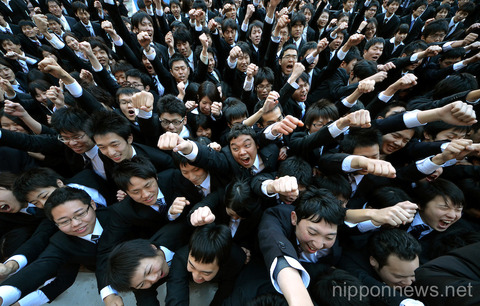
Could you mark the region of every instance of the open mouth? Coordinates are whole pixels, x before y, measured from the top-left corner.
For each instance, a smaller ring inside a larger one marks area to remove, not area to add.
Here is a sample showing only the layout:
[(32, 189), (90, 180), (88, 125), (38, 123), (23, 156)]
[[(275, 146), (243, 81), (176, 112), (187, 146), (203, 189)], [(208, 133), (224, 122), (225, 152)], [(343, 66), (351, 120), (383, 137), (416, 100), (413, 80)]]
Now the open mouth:
[(309, 244), (308, 242), (307, 244), (307, 250), (309, 253), (313, 253), (317, 252), (317, 249)]
[(0, 205), (0, 211), (10, 211), (10, 206), (7, 204), (4, 204)]
[(453, 220), (440, 220), (439, 223), (439, 227), (442, 229), (447, 229), (453, 222)]
[(241, 162), (244, 167), (249, 166), (251, 158), (250, 160), (250, 157), (243, 157), (245, 158), (240, 158), (240, 160)]

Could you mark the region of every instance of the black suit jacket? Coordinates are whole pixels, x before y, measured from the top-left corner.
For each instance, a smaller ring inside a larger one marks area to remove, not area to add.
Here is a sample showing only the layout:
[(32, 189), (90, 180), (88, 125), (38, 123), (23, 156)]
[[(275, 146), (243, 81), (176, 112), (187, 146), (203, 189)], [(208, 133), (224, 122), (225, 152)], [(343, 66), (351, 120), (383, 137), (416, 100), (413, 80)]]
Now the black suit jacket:
[(316, 132), (311, 134), (305, 131), (301, 132), (294, 132), (291, 137), (289, 142), (290, 150), (289, 152), (293, 155), (296, 155), (301, 157), (307, 161), (312, 165), (315, 165), (317, 160), (320, 158), (320, 149), (324, 146), (332, 146), (337, 143), (330, 133), (327, 125)]
[[(171, 270), (167, 284), (167, 288), (166, 305), (189, 305), (189, 281), (193, 280), (190, 272), (187, 271), (189, 248), (186, 246), (177, 251), (172, 261)], [(222, 305), (222, 302), (229, 296), (233, 289), (235, 280), (237, 276), (243, 268), (246, 256), (243, 250), (234, 244), (233, 243), (230, 254), (221, 266), (216, 276), (210, 281), (214, 282), (218, 282), (218, 288), (210, 305)]]
[(30, 20), (29, 13), (27, 6), (27, 5), (24, 1), (18, 0), (11, 0), (9, 4), (11, 8), (11, 10), (2, 2), (0, 2), (0, 11), (7, 21), (16, 24), (20, 21), (24, 19), (26, 20)]
[[(104, 40), (106, 45), (110, 48), (112, 47), (112, 44), (106, 33), (101, 27), (98, 23), (91, 21), (91, 25), (96, 36), (100, 37)], [(79, 22), (72, 27), (72, 32), (76, 34), (78, 38), (85, 38), (90, 37), (92, 36), (90, 32), (86, 29), (82, 22)]]
[[(97, 263), (97, 246), (99, 246), (104, 238), (104, 233), (101, 236), (97, 245), (93, 243), (77, 237), (67, 235), (59, 231), (51, 238), (49, 246), (45, 250), (35, 261), (17, 273), (11, 276), (3, 285), (9, 285), (17, 288), (22, 292), (22, 296), (34, 291), (46, 281), (54, 276), (62, 264), (69, 262), (81, 264), (94, 269)], [(99, 208), (96, 212), (97, 218), (103, 228), (108, 226), (110, 218), (108, 209)], [(104, 277), (104, 274), (96, 273), (97, 283)]]
[(400, 19), (395, 13), (385, 25), (384, 21), (385, 17), (385, 13), (376, 16), (376, 18), (378, 23), (377, 32), (377, 36), (380, 37), (387, 39), (392, 37), (400, 24)]
[(423, 21), (419, 16), (411, 27), (412, 17), (411, 15), (408, 15), (401, 18), (400, 19), (400, 24), (404, 23), (409, 25), (410, 29), (408, 34), (405, 40), (404, 39), (404, 44), (407, 45), (412, 42), (418, 39), (421, 33), (424, 23)]

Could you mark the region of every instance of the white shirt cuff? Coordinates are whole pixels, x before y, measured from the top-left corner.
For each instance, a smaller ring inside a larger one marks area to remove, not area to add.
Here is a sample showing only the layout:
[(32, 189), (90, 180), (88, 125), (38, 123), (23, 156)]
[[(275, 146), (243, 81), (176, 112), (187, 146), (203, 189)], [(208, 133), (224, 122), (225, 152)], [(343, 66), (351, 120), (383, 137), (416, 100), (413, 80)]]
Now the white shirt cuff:
[(267, 188), (268, 184), (272, 182), (274, 180), (264, 180), (266, 181), (262, 182), (261, 189), (262, 192), (265, 196), (270, 197), (274, 197), (278, 194), (277, 193), (269, 194), (267, 190)]
[(198, 25), (195, 25), (195, 31), (199, 32), (202, 31), (203, 27), (200, 25), (196, 26)]
[(442, 47), (442, 51), (445, 52), (449, 51), (450, 50), (454, 48), (451, 46), (453, 43), (453, 41), (452, 41), (445, 43)]
[(337, 137), (349, 129), (349, 127), (348, 126), (342, 129), (339, 129), (336, 124), (336, 121), (334, 122), (328, 126), (328, 129), (332, 137), (335, 138)]
[(416, 110), (408, 112), (407, 112), (403, 114), (403, 120), (407, 128), (412, 128), (424, 125), (426, 124), (423, 124), (418, 121), (417, 114), (419, 111), (420, 110)]
[(464, 64), (464, 61), (460, 61), (460, 62), (453, 64), (453, 68), (456, 72), (457, 71), (467, 66), (467, 65)]
[(371, 220), (367, 220), (359, 223), (357, 225), (358, 230), (363, 233), (366, 232), (379, 228), (381, 227), (379, 226), (375, 226), (372, 222)]
[(69, 91), (72, 96), (76, 98), (80, 97), (83, 93), (83, 89), (80, 84), (76, 81), (74, 83), (70, 84), (65, 84), (65, 88)]
[(114, 0), (104, 0), (104, 1), (106, 4), (115, 5), (115, 4)]
[(392, 94), (392, 96), (388, 96), (383, 93), (385, 92), (380, 92), (378, 95), (378, 99), (382, 101), (383, 102), (388, 103), (393, 96)]
[(113, 294), (118, 295), (118, 292), (110, 286), (107, 286), (100, 290), (100, 295), (103, 301), (107, 296), (108, 296)]
[(154, 48), (150, 47), (152, 48), (150, 48), (151, 50), (150, 54), (146, 54), (148, 53), (144, 50), (143, 51), (144, 54), (149, 61), (153, 61), (154, 60), (156, 56), (156, 52)]
[(117, 35), (119, 39), (117, 40), (113, 40), (113, 42), (115, 45), (116, 46), (122, 46), (123, 44), (124, 43), (122, 38), (118, 35)]
[(201, 52), (199, 57), (202, 62), (206, 65), (208, 66), (208, 56), (203, 56)]
[(48, 42), (56, 49), (61, 49), (65, 47), (65, 43), (64, 43), (54, 34), (49, 36), (51, 36), (51, 39), (47, 39)]
[(198, 147), (196, 143), (192, 141), (192, 147), (193, 145), (192, 152), (188, 154), (184, 154), (180, 151), (178, 151), (178, 153), (186, 158), (190, 161), (194, 161), (198, 155)]
[(148, 6), (150, 7), (146, 7), (146, 11), (148, 15), (152, 16), (154, 15), (152, 5)]
[[(307, 288), (310, 282), (310, 276), (300, 263), (300, 262), (291, 257), (287, 256), (284, 256), (285, 259), (292, 268), (296, 269), (301, 273), (301, 277), (305, 288)], [(277, 264), (277, 258), (275, 258), (270, 269), (270, 277), (273, 285), (276, 290), (281, 294), (283, 294), (278, 284), (277, 280), (274, 279), (273, 274), (274, 271)]]
[(353, 155), (348, 155), (342, 162), (342, 171), (347, 172), (353, 172), (362, 169), (356, 169), (351, 167), (351, 163), (353, 158), (357, 156)]
[(443, 165), (438, 165), (432, 162), (431, 157), (427, 157), (427, 158), (420, 160), (416, 162), (417, 169), (422, 173), (428, 175), (429, 175), (442, 166)]
[(171, 214), (170, 212), (167, 213), (168, 219), (169, 221), (173, 221), (177, 219), (180, 215), (180, 213), (175, 214)]
[(94, 69), (96, 68), (92, 66), (92, 68), (95, 72), (99, 72), (103, 70), (104, 69), (103, 66), (100, 65), (100, 69)]
[(142, 119), (150, 119), (152, 117), (153, 113), (153, 111), (149, 111), (149, 112), (139, 109), (138, 112), (137, 117), (141, 118)]
[(21, 296), (21, 292), (18, 288), (11, 286), (0, 286), (0, 296), (3, 300), (3, 302), (0, 306), (10, 305), (16, 302)]
[(311, 53), (307, 55), (306, 59), (307, 63), (312, 64), (317, 57), (318, 59), (318, 55), (315, 57), (313, 57), (312, 53)]
[(442, 144), (441, 143), (440, 150), (441, 148), (441, 152), (442, 152), (447, 148), (450, 143), (451, 142), (446, 142)]
[(269, 24), (273, 24), (274, 19), (267, 16), (265, 18), (265, 22)]
[(236, 58), (234, 62), (231, 62), (231, 60), (230, 55), (227, 59), (227, 63), (229, 67), (229, 68), (234, 69), (236, 68), (237, 64), (237, 60)]
[(281, 39), (281, 37), (279, 36), (271, 36), (271, 38), (272, 42), (277, 43), (279, 43)]
[(156, 15), (162, 17), (164, 13), (163, 9), (161, 7), (160, 9), (156, 8)]
[(28, 263), (28, 262), (27, 258), (23, 255), (15, 255), (11, 257), (5, 262), (5, 263), (9, 261), (16, 261), (19, 266), (19, 267), (13, 274), (24, 268)]
[(26, 56), (25, 58), (25, 62), (30, 65), (33, 65), (37, 63), (37, 60), (34, 59)]
[(352, 108), (357, 102), (357, 101), (356, 99), (354, 103), (349, 103), (345, 97), (344, 99), (341, 100), (343, 101), (341, 101), (344, 106), (348, 108)]
[(253, 87), (253, 77), (251, 81), (248, 80), (248, 77), (246, 77), (243, 85), (243, 90), (246, 91), (251, 91)]
[(337, 52), (337, 58), (341, 60), (342, 61), (343, 61), (348, 52), (345, 52), (341, 49), (343, 48), (339, 48)]
[(281, 136), (283, 134), (279, 133), (278, 135), (273, 135), (272, 130), (274, 124), (272, 124), (265, 129), (263, 133), (265, 134), (265, 138), (269, 140), (274, 140)]
[(299, 87), (298, 83), (295, 81), (294, 82), (290, 84), (293, 88), (298, 89)]
[(241, 28), (241, 29), (243, 32), (247, 32), (249, 24), (247, 23), (242, 23)]
[(416, 62), (418, 58), (418, 56), (415, 52), (410, 58), (411, 63), (412, 62)]
[(36, 290), (19, 300), (18, 303), (22, 306), (32, 306), (43, 305), (51, 301), (49, 299), (41, 290)]

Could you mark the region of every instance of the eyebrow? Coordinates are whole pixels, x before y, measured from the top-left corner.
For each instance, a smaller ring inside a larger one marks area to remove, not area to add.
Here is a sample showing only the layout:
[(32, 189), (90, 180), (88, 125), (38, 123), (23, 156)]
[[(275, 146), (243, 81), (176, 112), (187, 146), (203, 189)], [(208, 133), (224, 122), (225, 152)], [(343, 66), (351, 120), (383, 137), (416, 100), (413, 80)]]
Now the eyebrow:
[[(74, 216), (84, 208), (80, 208), (75, 211), (73, 213)], [(69, 218), (65, 216), (60, 218), (59, 217), (58, 221), (63, 219), (67, 219)]]
[[(210, 274), (214, 272), (212, 271), (203, 271), (199, 270), (199, 272), (206, 273)], [(188, 262), (193, 268), (197, 270), (197, 269), (192, 263), (189, 259)]]

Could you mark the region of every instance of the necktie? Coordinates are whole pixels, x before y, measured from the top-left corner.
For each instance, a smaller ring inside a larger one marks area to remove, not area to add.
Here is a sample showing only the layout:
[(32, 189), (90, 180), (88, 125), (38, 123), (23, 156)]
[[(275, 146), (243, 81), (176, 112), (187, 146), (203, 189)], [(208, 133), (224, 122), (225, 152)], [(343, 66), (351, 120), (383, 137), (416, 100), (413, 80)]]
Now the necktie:
[(455, 29), (456, 25), (454, 22), (449, 28), (447, 34), (448, 32), (447, 36), (452, 34)]
[(35, 207), (28, 207), (26, 210), (27, 213), (34, 216), (37, 214), (37, 208)]
[(410, 234), (416, 239), (419, 240), (421, 233), (429, 229), (425, 224), (421, 224), (413, 226), (411, 232), (410, 230)]
[(91, 241), (95, 243), (96, 244), (97, 244), (100, 237), (100, 235), (96, 235), (92, 234), (91, 237)]
[(416, 18), (412, 20), (411, 23), (409, 31), (411, 31), (413, 27), (414, 23), (415, 25)]
[(390, 18), (385, 17), (384, 22), (384, 24), (387, 24), (389, 22)]
[(81, 154), (84, 160), (84, 167), (82, 168), (87, 169), (91, 169), (92, 167), (92, 162), (90, 158), (84, 153), (82, 154)]
[(91, 36), (95, 36), (95, 34), (91, 26), (90, 25), (86, 25), (88, 26), (85, 26), (87, 30), (88, 30)]
[(161, 199), (157, 199), (156, 204), (158, 208), (158, 213), (165, 215), (167, 211), (167, 206), (164, 200), (164, 198), (159, 198)]
[(13, 36), (13, 34), (10, 28), (9, 29), (7, 26), (6, 31), (8, 34), (12, 34)]
[(203, 199), (204, 197), (203, 187), (199, 185), (196, 185), (198, 186), (194, 186), (196, 187), (198, 192), (201, 196)]

